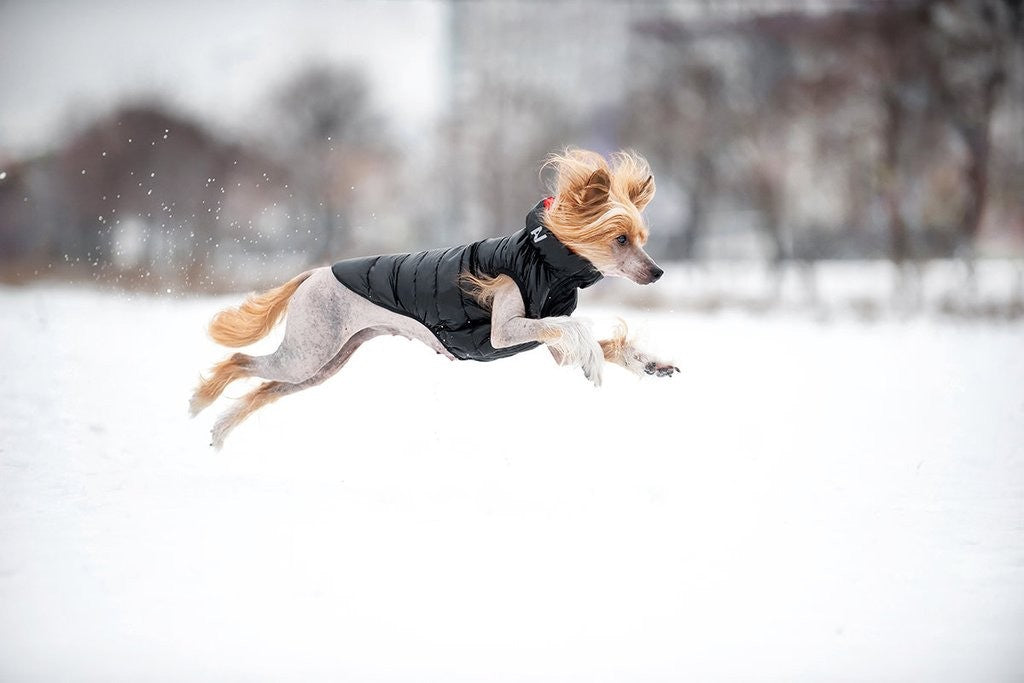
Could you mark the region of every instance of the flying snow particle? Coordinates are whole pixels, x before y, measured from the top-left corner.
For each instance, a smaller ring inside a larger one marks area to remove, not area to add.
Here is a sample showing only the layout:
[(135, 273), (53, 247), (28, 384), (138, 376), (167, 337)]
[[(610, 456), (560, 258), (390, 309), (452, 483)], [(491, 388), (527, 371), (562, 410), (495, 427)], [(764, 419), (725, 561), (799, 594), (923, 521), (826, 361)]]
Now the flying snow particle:
[(86, 170), (84, 169), (82, 169), (81, 172), (82, 175), (85, 175), (86, 174)]
[(0, 171), (0, 180), (4, 180), (6, 178), (7, 174), (7, 172), (5, 171)]

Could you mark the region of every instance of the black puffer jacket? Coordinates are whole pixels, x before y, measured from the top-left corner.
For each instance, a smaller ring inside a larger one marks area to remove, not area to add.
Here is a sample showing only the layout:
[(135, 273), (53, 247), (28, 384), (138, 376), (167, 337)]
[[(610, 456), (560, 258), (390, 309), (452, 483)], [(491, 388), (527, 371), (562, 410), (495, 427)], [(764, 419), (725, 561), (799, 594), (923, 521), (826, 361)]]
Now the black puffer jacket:
[(537, 341), (499, 349), (492, 348), (490, 341), (490, 312), (482, 307), (460, 287), (460, 274), (467, 271), (478, 276), (508, 275), (516, 282), (524, 299), (527, 318), (538, 318), (571, 314), (577, 305), (577, 289), (593, 285), (601, 276), (591, 263), (568, 249), (541, 223), (547, 199), (537, 205), (527, 216), (525, 228), (505, 237), (488, 239), (466, 245), (408, 254), (397, 254), (347, 259), (334, 264), (331, 271), (343, 285), (377, 305), (413, 318), (426, 326), (456, 358), (488, 361), (509, 356), (539, 346)]

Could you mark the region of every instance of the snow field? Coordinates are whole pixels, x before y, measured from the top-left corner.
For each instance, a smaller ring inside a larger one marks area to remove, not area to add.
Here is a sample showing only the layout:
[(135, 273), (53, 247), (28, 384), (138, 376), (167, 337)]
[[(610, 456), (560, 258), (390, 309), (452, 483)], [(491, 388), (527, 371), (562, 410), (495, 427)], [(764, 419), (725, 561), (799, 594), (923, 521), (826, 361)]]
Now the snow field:
[(207, 448), (209, 427), (226, 400), (190, 421), (185, 407), (198, 373), (225, 353), (203, 337), (207, 318), (236, 298), (172, 300), (59, 288), (0, 289), (0, 517), (0, 680), (717, 681), (1014, 681), (1024, 672), (1024, 325), (936, 321), (822, 324), (788, 316), (697, 316), (583, 306), (579, 314), (608, 322), (620, 314), (683, 369), (681, 377), (639, 380), (611, 366), (597, 391), (575, 370), (557, 368), (543, 350), (490, 364), (452, 363), (405, 339), (374, 339), (329, 383), (271, 404), (235, 431), (220, 454)]

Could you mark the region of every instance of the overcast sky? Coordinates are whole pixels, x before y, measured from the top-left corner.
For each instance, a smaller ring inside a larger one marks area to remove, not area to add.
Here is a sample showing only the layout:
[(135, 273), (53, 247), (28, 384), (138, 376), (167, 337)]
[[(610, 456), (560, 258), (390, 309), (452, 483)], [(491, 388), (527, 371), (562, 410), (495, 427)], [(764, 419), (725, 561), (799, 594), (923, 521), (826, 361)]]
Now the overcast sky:
[(274, 2), (270, 0), (230, 1), (183, 0), (172, 2), (108, 0), (0, 0), (0, 158), (35, 152), (58, 141), (70, 129), (69, 122), (86, 120), (127, 97), (154, 96), (228, 130), (254, 128), (269, 89), (307, 62), (327, 60), (360, 64), (368, 69), (381, 110), (402, 134), (412, 135), (435, 118), (445, 99), (444, 58), (445, 5), (428, 1)]

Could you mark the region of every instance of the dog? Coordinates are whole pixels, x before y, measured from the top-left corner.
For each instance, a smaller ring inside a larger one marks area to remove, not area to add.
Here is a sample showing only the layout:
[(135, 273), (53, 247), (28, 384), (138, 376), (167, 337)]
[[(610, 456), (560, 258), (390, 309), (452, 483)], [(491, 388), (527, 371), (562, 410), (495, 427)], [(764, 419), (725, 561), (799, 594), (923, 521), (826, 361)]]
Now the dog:
[(642, 376), (670, 377), (680, 369), (635, 347), (622, 323), (610, 339), (597, 340), (583, 321), (569, 317), (576, 307), (578, 289), (588, 287), (605, 276), (624, 277), (642, 285), (656, 282), (664, 273), (643, 249), (649, 233), (642, 213), (655, 194), (655, 183), (647, 161), (634, 152), (619, 152), (606, 158), (592, 151), (569, 149), (549, 157), (545, 165), (555, 170), (553, 192), (528, 214), (525, 227), (513, 234), (446, 249), (349, 259), (301, 273), (283, 285), (248, 298), (240, 306), (219, 312), (209, 324), (209, 336), (226, 347), (242, 347), (263, 338), (287, 311), (285, 335), (277, 351), (261, 357), (237, 352), (218, 364), (200, 382), (189, 404), (192, 417), (213, 403), (231, 382), (248, 377), (267, 379), (216, 420), (212, 430), (212, 447), (221, 448), (229, 432), (257, 409), (284, 396), (320, 384), (340, 370), (361, 344), (378, 335), (398, 335), (422, 342), (448, 359), (492, 361), (545, 344), (558, 364), (580, 367), (587, 379), (599, 387), (605, 360)]

